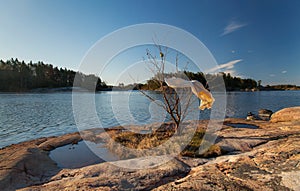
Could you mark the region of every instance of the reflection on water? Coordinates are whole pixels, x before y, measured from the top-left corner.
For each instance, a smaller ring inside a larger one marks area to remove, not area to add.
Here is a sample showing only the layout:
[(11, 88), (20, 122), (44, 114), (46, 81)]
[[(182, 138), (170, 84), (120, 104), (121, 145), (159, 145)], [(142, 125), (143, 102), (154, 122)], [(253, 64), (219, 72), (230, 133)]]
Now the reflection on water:
[[(0, 94), (0, 148), (15, 143), (40, 137), (46, 137), (54, 135), (61, 135), (67, 133), (78, 131), (73, 115), (72, 104), (72, 94), (69, 92), (64, 93), (36, 94)], [(84, 120), (85, 128), (102, 127), (108, 127), (127, 124), (146, 124), (159, 121), (168, 120), (165, 113), (143, 96), (136, 90), (131, 92), (103, 92), (95, 94), (95, 99), (97, 119), (91, 118), (86, 111), (83, 105), (79, 110)], [(265, 108), (274, 111), (287, 107), (296, 106), (300, 106), (300, 91), (278, 91), (274, 92), (231, 92), (227, 93), (227, 104), (226, 115), (229, 117), (245, 118), (248, 112), (257, 113), (258, 109)], [(199, 103), (197, 99), (192, 106), (191, 110), (195, 111), (188, 117), (191, 119), (208, 119), (210, 115), (210, 111), (199, 112), (197, 108)], [(161, 100), (161, 95), (157, 93), (150, 93), (153, 96)], [(89, 93), (82, 93), (86, 95), (86, 100), (91, 97)], [(98, 117), (101, 122), (101, 124), (98, 123)]]
[[(51, 159), (55, 161), (57, 163), (58, 167), (65, 168), (78, 168), (107, 161), (114, 161), (118, 159), (117, 157), (110, 152), (101, 144), (96, 144), (92, 142), (88, 141), (81, 141), (77, 144), (71, 145), (71, 144), (60, 147), (55, 149), (51, 151), (49, 155)], [(87, 144), (92, 148), (94, 152), (92, 152), (86, 144)], [(106, 157), (101, 159), (99, 156), (104, 157)]]

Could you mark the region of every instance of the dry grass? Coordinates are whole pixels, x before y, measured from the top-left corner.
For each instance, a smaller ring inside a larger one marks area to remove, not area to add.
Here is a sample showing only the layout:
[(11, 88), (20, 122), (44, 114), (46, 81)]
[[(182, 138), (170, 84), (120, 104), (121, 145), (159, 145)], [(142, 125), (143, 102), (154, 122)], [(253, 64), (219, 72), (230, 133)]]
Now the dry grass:
[[(140, 134), (128, 131), (110, 131), (109, 133), (111, 138), (107, 145), (109, 149), (120, 157), (124, 159), (153, 155), (158, 155), (179, 153), (183, 156), (194, 157), (214, 157), (223, 154), (221, 148), (216, 145), (211, 145), (207, 151), (203, 154), (199, 154), (199, 148), (201, 144), (210, 144), (202, 139), (205, 134), (205, 130), (202, 128), (197, 128), (192, 138), (184, 137), (186, 135), (178, 136), (174, 135), (175, 131), (172, 123), (166, 123), (161, 125), (157, 130), (150, 134)], [(182, 143), (182, 139), (184, 139), (188, 140), (191, 138), (191, 142)], [(164, 147), (154, 150), (157, 148), (164, 143)], [(168, 143), (168, 140), (172, 137), (173, 141)]]

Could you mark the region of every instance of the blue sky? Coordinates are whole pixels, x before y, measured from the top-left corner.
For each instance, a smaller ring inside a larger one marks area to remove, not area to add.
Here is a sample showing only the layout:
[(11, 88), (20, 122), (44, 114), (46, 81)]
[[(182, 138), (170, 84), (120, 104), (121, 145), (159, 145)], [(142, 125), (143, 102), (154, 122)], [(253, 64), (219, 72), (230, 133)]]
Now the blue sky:
[[(135, 24), (146, 23), (163, 23), (181, 28), (191, 33), (204, 43), (214, 56), (222, 71), (230, 72), (234, 75), (262, 80), (263, 84), (295, 84), (300, 85), (300, 37), (300, 1), (294, 0), (285, 1), (274, 0), (232, 1), (234, 0), (218, 1), (211, 0), (199, 1), (154, 0), (150, 1), (140, 0), (106, 0), (88, 0), (84, 1), (76, 0), (0, 0), (0, 59), (6, 60), (12, 58), (28, 61), (43, 61), (61, 67), (77, 70), (81, 61), (91, 46), (104, 36), (120, 28)], [(103, 77), (108, 83), (112, 81)]]

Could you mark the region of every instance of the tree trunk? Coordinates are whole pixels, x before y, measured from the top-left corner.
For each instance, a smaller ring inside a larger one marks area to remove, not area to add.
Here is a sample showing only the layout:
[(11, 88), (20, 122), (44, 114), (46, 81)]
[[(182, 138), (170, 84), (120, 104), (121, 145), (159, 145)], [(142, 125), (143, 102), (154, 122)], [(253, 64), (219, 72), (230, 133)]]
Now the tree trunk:
[(175, 125), (176, 131), (177, 136), (181, 136), (182, 134), (183, 129), (181, 125), (179, 123), (175, 123), (176, 127)]

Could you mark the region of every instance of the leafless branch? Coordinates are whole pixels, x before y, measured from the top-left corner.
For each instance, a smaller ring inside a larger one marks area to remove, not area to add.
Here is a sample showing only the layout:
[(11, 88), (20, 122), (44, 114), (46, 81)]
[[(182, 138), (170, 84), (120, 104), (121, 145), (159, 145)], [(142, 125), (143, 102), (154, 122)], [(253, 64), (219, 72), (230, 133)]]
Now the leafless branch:
[[(155, 102), (155, 98), (148, 94), (144, 90), (140, 90), (141, 93), (150, 100), (153, 101), (168, 113), (172, 121), (175, 123), (177, 132), (180, 134), (182, 131), (180, 124), (187, 114), (188, 113), (191, 102), (192, 95), (191, 92), (185, 89), (173, 89), (164, 85), (165, 79), (165, 67), (166, 59), (169, 53), (168, 47), (163, 47), (157, 44), (154, 44), (159, 51), (159, 55), (160, 59), (154, 55), (147, 49), (146, 51), (147, 59), (144, 59), (145, 63), (149, 65), (149, 69), (154, 75), (152, 82), (158, 86), (163, 98), (163, 104), (158, 103), (160, 102)], [(179, 53), (177, 53), (175, 58), (176, 72), (174, 75), (181, 75), (178, 68), (179, 62)], [(190, 94), (186, 96), (187, 92)]]

